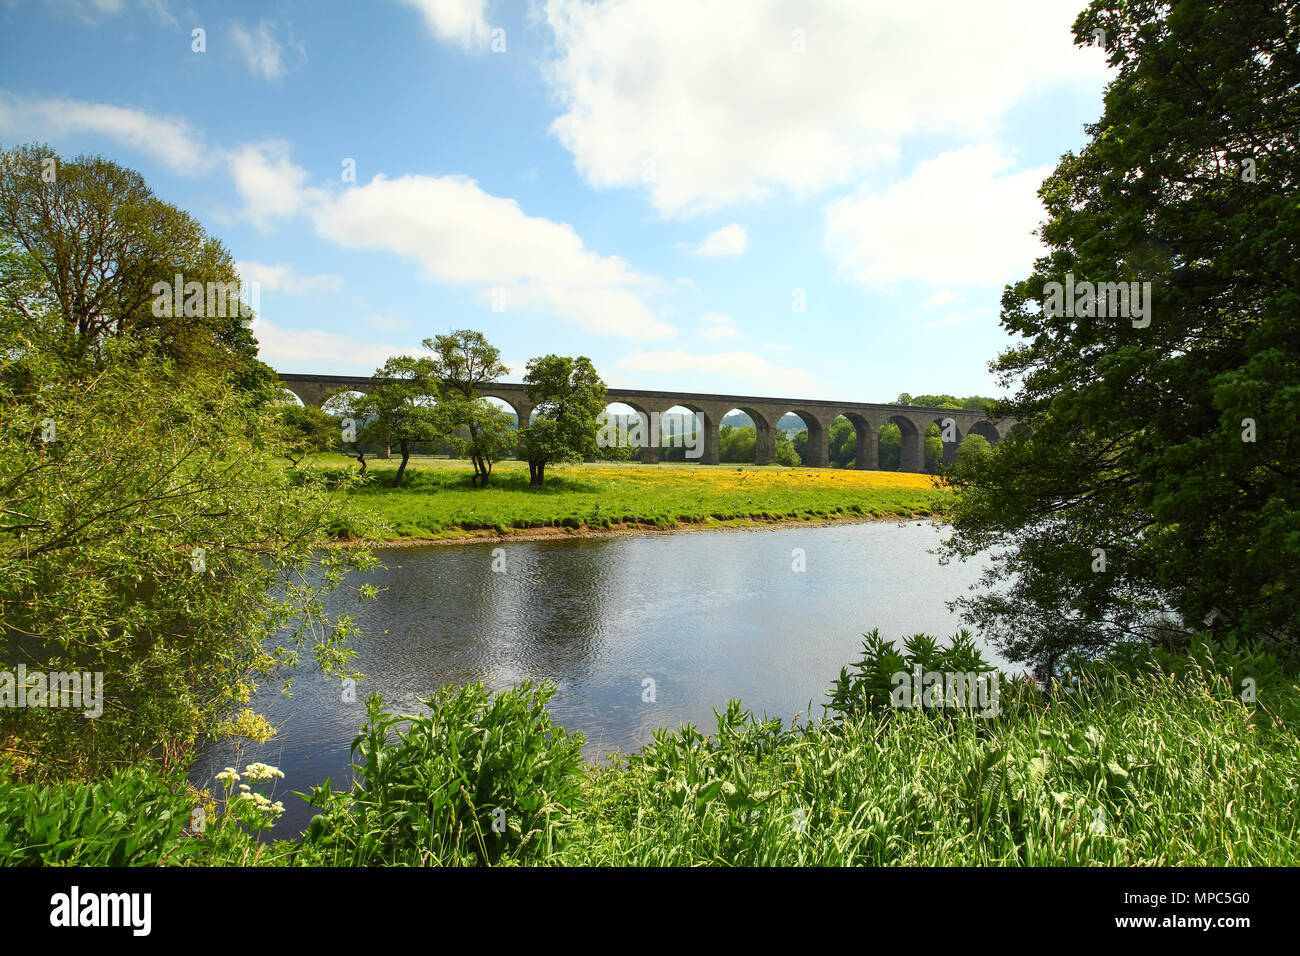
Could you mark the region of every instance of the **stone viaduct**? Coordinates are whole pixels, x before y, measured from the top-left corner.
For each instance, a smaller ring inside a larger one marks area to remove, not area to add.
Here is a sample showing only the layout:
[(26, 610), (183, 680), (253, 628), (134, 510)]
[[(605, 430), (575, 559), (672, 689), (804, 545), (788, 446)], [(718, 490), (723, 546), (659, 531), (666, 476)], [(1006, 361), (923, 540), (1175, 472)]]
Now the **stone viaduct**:
[[(774, 461), (776, 425), (786, 413), (795, 413), (804, 421), (809, 433), (806, 464), (814, 468), (828, 465), (828, 436), (831, 423), (842, 414), (854, 427), (856, 435), (855, 469), (878, 469), (878, 430), (883, 423), (892, 422), (900, 428), (902, 439), (900, 471), (924, 472), (924, 436), (930, 424), (952, 420), (946, 431), (954, 438), (944, 444), (944, 462), (955, 459), (960, 442), (968, 433), (978, 433), (994, 444), (1018, 424), (1012, 419), (991, 420), (982, 412), (977, 411), (820, 400), (808, 400), (628, 389), (607, 389), (607, 402), (628, 405), (644, 418), (681, 406), (701, 417), (703, 435), (702, 464), (718, 464), (718, 435), (721, 419), (733, 409), (741, 410), (753, 420), (757, 435), (755, 464), (770, 464)], [(332, 393), (340, 389), (366, 393), (376, 384), (369, 377), (280, 374), (281, 383), (306, 405), (320, 407)], [(499, 399), (512, 408), (521, 423), (529, 422), (533, 409), (522, 384), (493, 383), (479, 391), (481, 396)], [(658, 463), (659, 448), (642, 448), (642, 463)]]

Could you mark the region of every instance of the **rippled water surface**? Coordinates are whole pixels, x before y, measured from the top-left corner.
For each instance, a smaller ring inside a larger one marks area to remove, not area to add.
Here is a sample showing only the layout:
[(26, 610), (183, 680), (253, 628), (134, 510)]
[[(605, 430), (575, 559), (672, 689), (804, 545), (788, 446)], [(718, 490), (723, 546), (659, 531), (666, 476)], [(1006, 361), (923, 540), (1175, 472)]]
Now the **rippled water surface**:
[[(291, 699), (269, 689), (253, 703), (280, 731), (267, 745), (213, 745), (198, 760), (191, 776), (205, 785), (222, 766), (259, 760), (279, 766), (287, 775), (275, 791), (288, 810), (277, 831), (299, 830), (314, 811), (288, 791), (305, 791), (329, 777), (340, 787), (350, 779), (348, 748), (364, 721), (364, 696), (378, 690), (392, 708), (410, 711), (439, 684), (480, 680), (497, 689), (526, 679), (554, 681), (560, 687), (550, 707), (557, 721), (586, 735), (589, 758), (636, 749), (648, 741), (654, 728), (692, 722), (706, 731), (714, 725), (713, 710), (738, 697), (753, 711), (790, 719), (812, 702), (816, 716), (832, 679), (860, 652), (862, 633), (876, 627), (891, 639), (922, 630), (946, 638), (958, 625), (944, 603), (964, 592), (982, 568), (974, 563), (940, 566), (931, 552), (942, 533), (927, 524), (880, 523), (507, 543), (377, 549), (386, 569), (350, 581), (384, 588), (378, 600), (359, 602), (351, 588), (334, 595), (331, 612), (351, 611), (365, 632), (353, 639), (362, 673), (355, 703), (343, 703), (340, 684), (305, 668), (297, 674)], [(504, 548), (504, 573), (492, 572), (494, 547)], [(642, 701), (645, 678), (654, 679), (655, 702)], [(807, 570), (793, 571), (799, 548)]]

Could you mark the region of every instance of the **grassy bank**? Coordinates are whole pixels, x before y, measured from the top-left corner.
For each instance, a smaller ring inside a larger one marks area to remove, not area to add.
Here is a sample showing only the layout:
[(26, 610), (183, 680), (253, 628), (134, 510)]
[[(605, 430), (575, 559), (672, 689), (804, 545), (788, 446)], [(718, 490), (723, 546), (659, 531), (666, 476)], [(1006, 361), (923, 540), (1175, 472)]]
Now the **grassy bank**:
[[(318, 789), (310, 799), (321, 810), (302, 841), (257, 842), (252, 831), (275, 814), (273, 801), (299, 798), (273, 792), (274, 770), (256, 764), (223, 781), (226, 798), (207, 805), (203, 834), (185, 833), (197, 798), (180, 781), (166, 783), (137, 768), (105, 784), (42, 788), (0, 782), (0, 863), (275, 865), (1070, 865), (1295, 865), (1300, 862), (1300, 736), (1300, 687), (1267, 656), (1217, 653), (1192, 658), (1150, 655), (1082, 666), (1048, 701), (1031, 682), (1004, 683), (995, 717), (957, 709), (899, 710), (867, 694), (841, 695), (825, 718), (793, 728), (752, 717), (735, 702), (719, 714), (716, 733), (660, 730), (644, 750), (599, 768), (580, 765), (581, 737), (552, 724), (545, 706), (551, 688), (527, 685), (493, 696), (477, 685), (439, 690), (426, 717), (389, 716), (374, 698), (354, 750), (360, 781), (345, 790)], [(940, 664), (921, 642), (905, 663)], [(898, 660), (868, 661), (858, 672), (878, 676)], [(1255, 681), (1249, 701), (1241, 700), (1245, 676)]]
[[(596, 463), (549, 467), (544, 488), (529, 487), (526, 463), (510, 461), (498, 463), (488, 489), (472, 488), (468, 462), (442, 459), (413, 459), (400, 488), (391, 488), (397, 461), (370, 462), (370, 482), (348, 492), (351, 502), (382, 522), (392, 539), (445, 539), (488, 533), (508, 535), (548, 528), (600, 530), (742, 525), (791, 520), (815, 521), (929, 514), (940, 494), (930, 476), (907, 473), (726, 465), (661, 464), (652, 466)], [(357, 470), (357, 464), (339, 455), (322, 455), (307, 467)], [(332, 530), (343, 537), (357, 530), (343, 517)]]

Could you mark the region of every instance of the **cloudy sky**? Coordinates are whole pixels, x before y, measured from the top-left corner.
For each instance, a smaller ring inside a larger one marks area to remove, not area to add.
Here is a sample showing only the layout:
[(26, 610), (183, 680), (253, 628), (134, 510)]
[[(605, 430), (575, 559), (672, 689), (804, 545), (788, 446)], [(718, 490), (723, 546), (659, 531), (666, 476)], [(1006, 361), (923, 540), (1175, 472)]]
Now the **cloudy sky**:
[(612, 386), (889, 401), (900, 392), (997, 393), (986, 363), (1010, 341), (996, 323), (1001, 287), (1024, 276), (1040, 248), (1032, 232), (1043, 216), (1035, 189), (1063, 152), (1083, 145), (1083, 124), (1097, 118), (1108, 73), (1100, 50), (1074, 48), (1069, 28), (1085, 1), (694, 0), (366, 0), (362, 2), (179, 2), (175, 0), (0, 0), (0, 145), (43, 140), (65, 155), (93, 151), (141, 171), (160, 196), (192, 212), (231, 249), (245, 280), (260, 284), (262, 358), (280, 371), (368, 374), (390, 354), (417, 351), (422, 338), (457, 327), (481, 329), (515, 367), (545, 352), (589, 355)]

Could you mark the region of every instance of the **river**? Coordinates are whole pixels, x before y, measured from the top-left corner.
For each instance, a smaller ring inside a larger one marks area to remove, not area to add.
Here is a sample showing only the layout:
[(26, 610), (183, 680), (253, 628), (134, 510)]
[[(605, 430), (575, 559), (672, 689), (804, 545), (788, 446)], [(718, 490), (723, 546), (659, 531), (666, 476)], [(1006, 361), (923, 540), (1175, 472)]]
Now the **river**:
[(668, 534), (375, 549), (386, 568), (348, 582), (383, 588), (377, 601), (358, 601), (353, 589), (342, 589), (331, 598), (330, 612), (352, 612), (365, 632), (354, 639), (356, 669), (365, 674), (352, 703), (344, 701), (341, 686), (305, 665), (296, 676), (291, 698), (268, 687), (252, 703), (280, 732), (265, 745), (220, 743), (204, 748), (190, 778), (205, 787), (223, 766), (263, 761), (285, 772), (275, 791), (287, 808), (275, 833), (298, 833), (315, 811), (290, 791), (305, 791), (329, 778), (344, 788), (351, 776), (348, 748), (363, 723), (365, 695), (378, 690), (391, 708), (410, 713), (438, 685), (480, 680), (497, 689), (528, 679), (553, 681), (560, 687), (549, 708), (560, 724), (586, 734), (586, 756), (599, 760), (616, 749), (631, 752), (650, 740), (654, 728), (692, 723), (707, 733), (716, 725), (713, 710), (738, 697), (752, 711), (790, 719), (810, 706), (819, 717), (826, 691), (842, 667), (858, 657), (863, 634), (875, 627), (892, 640), (921, 631), (946, 639), (959, 625), (945, 604), (975, 582), (983, 563), (939, 565), (933, 552), (943, 532), (913, 521)]

